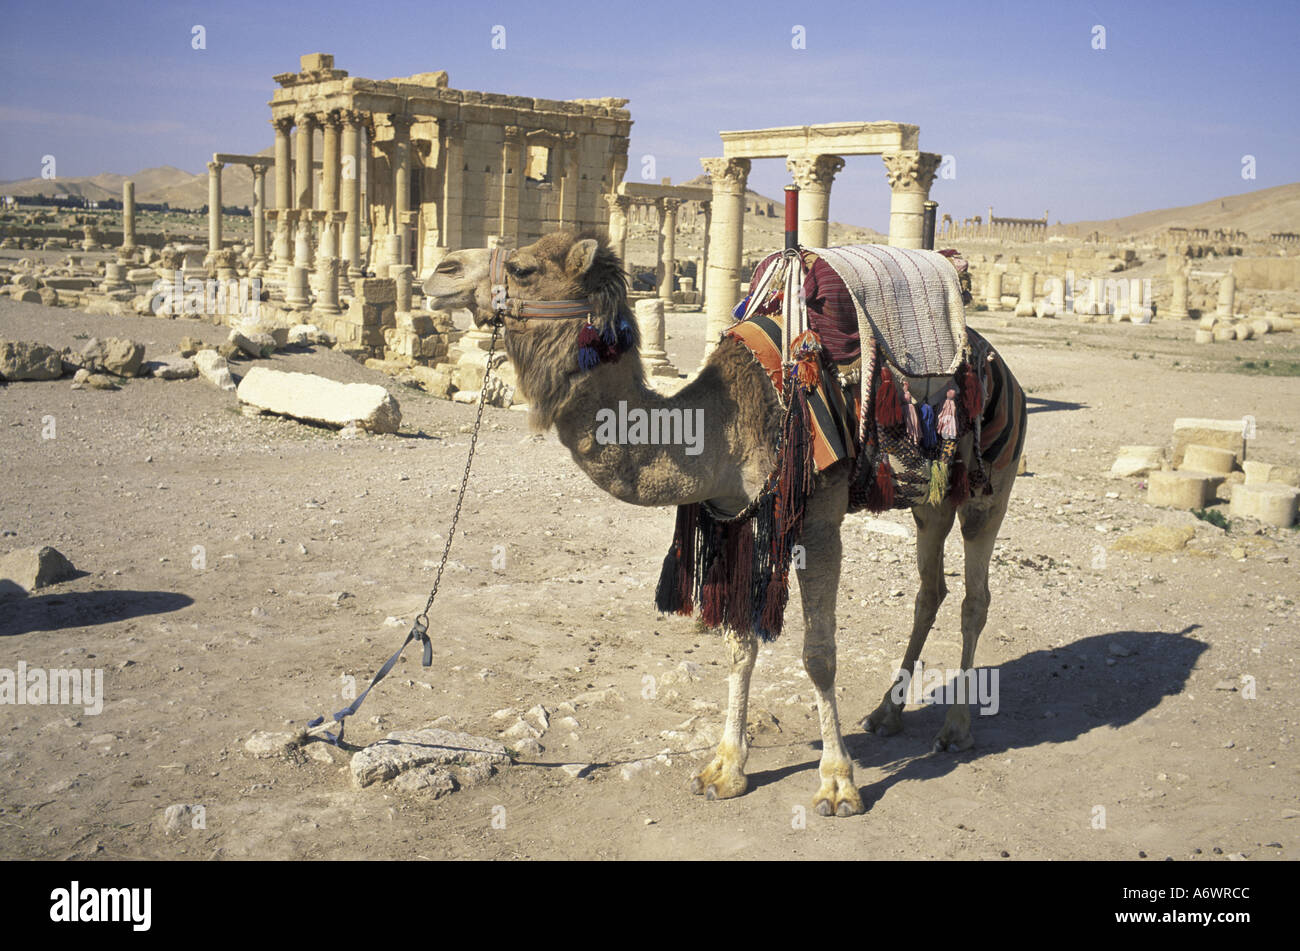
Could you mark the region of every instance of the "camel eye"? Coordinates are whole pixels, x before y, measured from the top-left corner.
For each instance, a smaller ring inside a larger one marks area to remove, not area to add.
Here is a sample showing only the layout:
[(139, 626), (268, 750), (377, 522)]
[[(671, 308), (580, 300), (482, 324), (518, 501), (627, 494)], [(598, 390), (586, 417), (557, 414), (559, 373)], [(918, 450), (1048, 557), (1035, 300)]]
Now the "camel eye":
[(511, 264), (507, 267), (510, 274), (517, 279), (527, 278), (535, 273), (537, 269), (534, 267), (522, 266)]
[(436, 270), (435, 268), (436, 273), (449, 274), (456, 273), (459, 269), (459, 265), (455, 262), (449, 261), (445, 261), (437, 265)]

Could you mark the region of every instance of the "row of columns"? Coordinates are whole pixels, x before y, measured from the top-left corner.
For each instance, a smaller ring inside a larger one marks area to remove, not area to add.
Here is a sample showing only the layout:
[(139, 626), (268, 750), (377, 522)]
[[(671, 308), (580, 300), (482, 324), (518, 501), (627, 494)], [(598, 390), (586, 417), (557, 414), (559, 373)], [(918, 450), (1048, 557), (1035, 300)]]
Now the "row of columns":
[[(630, 211), (635, 203), (654, 208), (657, 216), (658, 230), (656, 264), (656, 284), (658, 297), (668, 302), (672, 301), (677, 260), (676, 239), (679, 212), (684, 200), (679, 198), (666, 197), (649, 200), (614, 193), (604, 196), (609, 208), (609, 232), (612, 248), (626, 267), (626, 249)], [(700, 269), (697, 275), (698, 288), (707, 294), (704, 282), (709, 257), (712, 202), (700, 202), (705, 218), (705, 230)]]

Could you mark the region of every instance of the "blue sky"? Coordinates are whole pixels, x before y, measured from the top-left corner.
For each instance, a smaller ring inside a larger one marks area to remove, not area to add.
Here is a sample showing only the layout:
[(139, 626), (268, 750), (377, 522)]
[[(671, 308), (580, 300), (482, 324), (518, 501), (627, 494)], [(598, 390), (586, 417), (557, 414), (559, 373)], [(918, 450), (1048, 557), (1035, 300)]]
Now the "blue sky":
[[(931, 194), (955, 218), (980, 213), (991, 203), (997, 214), (1030, 218), (1050, 209), (1052, 221), (1111, 217), (1300, 181), (1300, 2), (1229, 5), (1202, 2), (794, 3), (759, 0), (740, 6), (677, 2), (632, 3), (316, 2), (303, 5), (241, 2), (65, 3), (6, 4), (7, 27), (0, 36), (0, 181), (39, 175), (42, 155), (55, 154), (60, 177), (173, 165), (198, 173), (212, 151), (253, 152), (272, 144), (268, 103), (275, 73), (295, 71), (301, 53), (329, 51), (350, 74), (379, 79), (446, 68), (452, 87), (551, 98), (626, 96), (633, 119), (629, 176), (639, 173), (641, 155), (654, 155), (657, 174), (682, 182), (700, 173), (699, 157), (722, 154), (718, 130), (836, 121), (888, 119), (920, 125), (922, 149), (954, 156), (956, 177), (937, 182)], [(832, 218), (887, 229), (889, 195), (879, 157), (851, 157), (832, 190)], [(775, 196), (787, 177), (782, 161), (756, 161), (750, 187)], [(206, 50), (191, 49), (192, 27), (205, 27)], [(505, 26), (506, 49), (492, 49), (492, 28)], [(1255, 156), (1256, 179), (1241, 178), (1245, 155)], [(805, 29), (806, 49), (791, 48), (795, 25)], [(1097, 25), (1105, 28), (1105, 50), (1092, 49)]]

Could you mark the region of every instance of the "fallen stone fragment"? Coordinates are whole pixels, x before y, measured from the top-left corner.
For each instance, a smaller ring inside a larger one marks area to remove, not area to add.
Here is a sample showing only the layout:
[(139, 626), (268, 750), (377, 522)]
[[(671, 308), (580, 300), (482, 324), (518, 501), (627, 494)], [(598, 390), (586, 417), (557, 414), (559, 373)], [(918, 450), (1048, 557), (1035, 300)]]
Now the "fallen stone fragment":
[(228, 363), (224, 357), (212, 350), (200, 350), (194, 354), (192, 359), (199, 374), (210, 383), (225, 391), (236, 391), (236, 386), (230, 373)]
[(1117, 539), (1111, 547), (1113, 551), (1147, 554), (1164, 553), (1182, 550), (1195, 535), (1195, 529), (1190, 526), (1177, 526), (1155, 525), (1133, 531)]
[(121, 377), (136, 377), (142, 362), (145, 350), (144, 345), (124, 338), (109, 338), (104, 341), (92, 336), (81, 349), (80, 360), (82, 366), (93, 371), (98, 370)]
[(1238, 484), (1231, 487), (1230, 513), (1231, 517), (1246, 517), (1255, 519), (1267, 525), (1287, 528), (1296, 522), (1298, 500), (1300, 489), (1285, 485), (1267, 482), (1250, 484)]
[(190, 379), (198, 376), (198, 369), (192, 359), (182, 356), (178, 353), (165, 356), (155, 360), (147, 361), (141, 365), (141, 375), (167, 380)]
[(385, 738), (353, 754), (350, 769), (354, 784), (359, 787), (366, 787), (376, 782), (392, 780), (402, 774), (423, 766), (465, 767), (461, 774), (470, 781), (480, 781), (497, 769), (509, 766), (511, 762), (504, 745), (494, 740), (463, 733), (434, 729), (414, 731), (394, 731)]
[(300, 739), (297, 735), (289, 733), (257, 731), (245, 743), (245, 751), (258, 758), (265, 758), (287, 756), (300, 745)]
[(239, 384), (237, 395), (242, 403), (264, 411), (324, 425), (342, 427), (354, 423), (373, 433), (394, 433), (398, 431), (401, 419), (400, 404), (382, 387), (370, 384), (344, 384), (311, 374), (282, 372), (254, 366)]
[(230, 332), (227, 342), (234, 346), (247, 355), (254, 358), (263, 358), (272, 354), (277, 348), (276, 342), (272, 334), (235, 329)]
[(18, 549), (0, 557), (0, 600), (5, 600), (7, 591), (9, 597), (21, 597), (42, 588), (70, 578), (76, 574), (76, 569), (66, 557), (52, 547), (44, 546), (38, 548)]
[(63, 372), (62, 358), (55, 350), (41, 344), (25, 342), (15, 342), (0, 340), (0, 379), (11, 382), (28, 380), (33, 381), (59, 379)]
[(1131, 445), (1120, 447), (1118, 455), (1110, 470), (1110, 477), (1115, 478), (1123, 478), (1143, 475), (1160, 468), (1162, 460), (1162, 449), (1157, 446)]
[(1174, 434), (1172, 461), (1175, 467), (1181, 466), (1187, 446), (1194, 444), (1232, 450), (1236, 460), (1239, 464), (1246, 453), (1243, 420), (1220, 420), (1200, 418), (1177, 418), (1174, 423)]
[(1178, 471), (1161, 470), (1150, 473), (1148, 484), (1148, 502), (1153, 505), (1187, 509), (1203, 507), (1215, 497), (1215, 490), (1222, 477), (1207, 473), (1186, 470)]

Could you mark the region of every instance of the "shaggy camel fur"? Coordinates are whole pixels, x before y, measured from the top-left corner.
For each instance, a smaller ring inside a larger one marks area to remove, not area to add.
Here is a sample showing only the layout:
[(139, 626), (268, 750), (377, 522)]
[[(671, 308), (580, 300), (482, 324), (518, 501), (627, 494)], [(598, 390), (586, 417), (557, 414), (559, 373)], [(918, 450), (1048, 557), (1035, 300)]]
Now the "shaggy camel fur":
[[(648, 388), (636, 349), (584, 373), (577, 365), (578, 338), (584, 319), (517, 319), (505, 317), (505, 346), (538, 429), (554, 428), (578, 465), (594, 482), (619, 500), (645, 506), (673, 506), (709, 500), (722, 511), (740, 511), (759, 491), (775, 463), (774, 450), (783, 412), (772, 385), (744, 345), (725, 338), (695, 378), (670, 397)], [(840, 525), (848, 507), (848, 468), (843, 463), (819, 475), (804, 523), (805, 567), (798, 570), (805, 624), (803, 660), (817, 697), (823, 745), (814, 810), (822, 816), (849, 816), (864, 811), (841, 733), (834, 688), (836, 668), (836, 601), (841, 565)], [(946, 591), (943, 564), (943, 542), (958, 517), (965, 546), (965, 594), (961, 614), (963, 671), (973, 668), (975, 649), (989, 609), (988, 566), (1017, 467), (1012, 465), (993, 473), (992, 494), (976, 497), (956, 508), (951, 504), (914, 507), (920, 580), (911, 636), (900, 673), (876, 710), (863, 721), (864, 729), (884, 736), (900, 731), (904, 696), (896, 687), (911, 673)], [(550, 234), (512, 254), (507, 265), (508, 298), (545, 301), (590, 298), (591, 322), (599, 331), (629, 312), (623, 266), (600, 235)], [(754, 637), (727, 633), (730, 657), (729, 698), (725, 729), (713, 760), (692, 779), (692, 791), (713, 800), (734, 797), (746, 792), (748, 690), (757, 652)], [(704, 451), (689, 456), (681, 445), (604, 445), (596, 439), (598, 410), (616, 408), (621, 400), (630, 408), (704, 410)], [(423, 287), (433, 309), (470, 309), (481, 326), (494, 320), (487, 248), (449, 253)], [(952, 704), (935, 742), (935, 749), (963, 750), (972, 745), (968, 704)]]

